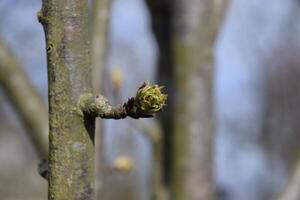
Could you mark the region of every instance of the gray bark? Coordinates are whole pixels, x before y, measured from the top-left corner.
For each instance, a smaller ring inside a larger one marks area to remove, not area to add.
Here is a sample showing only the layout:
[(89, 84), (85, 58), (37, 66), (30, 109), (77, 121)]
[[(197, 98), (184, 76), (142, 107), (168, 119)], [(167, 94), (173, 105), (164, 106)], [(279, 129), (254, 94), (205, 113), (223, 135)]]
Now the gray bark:
[(91, 82), (89, 45), (88, 26), (88, 0), (44, 0), (42, 9), (38, 14), (39, 19), (44, 28), (46, 40), (49, 95), (49, 122), (50, 126), (49, 137), (50, 141), (49, 166), (49, 181), (48, 200), (89, 200), (94, 199), (94, 129), (95, 123), (93, 117), (81, 115), (75, 112), (80, 95), (92, 91)]

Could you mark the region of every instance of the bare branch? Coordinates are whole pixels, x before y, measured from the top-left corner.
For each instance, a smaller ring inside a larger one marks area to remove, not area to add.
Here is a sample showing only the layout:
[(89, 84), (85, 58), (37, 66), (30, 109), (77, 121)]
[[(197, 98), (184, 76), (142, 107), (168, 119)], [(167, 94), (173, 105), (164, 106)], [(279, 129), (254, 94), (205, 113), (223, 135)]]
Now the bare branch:
[[(90, 24), (91, 32), (91, 57), (92, 75), (92, 79), (93, 89), (95, 93), (101, 93), (102, 87), (102, 73), (106, 63), (106, 59), (108, 50), (108, 29), (109, 25), (108, 24), (110, 13), (110, 6), (111, 0), (93, 0), (91, 6), (91, 26)], [(96, 182), (95, 184), (96, 198), (102, 196), (102, 191), (104, 183), (105, 177), (104, 173), (102, 173), (103, 169), (104, 158), (103, 151), (103, 134), (101, 129), (102, 127), (102, 120), (97, 120), (95, 128), (95, 148), (96, 156), (95, 154), (96, 170)]]
[(92, 73), (93, 87), (95, 92), (100, 92), (102, 85), (102, 76), (101, 78), (102, 71), (106, 62), (106, 58), (108, 46), (107, 44), (108, 42), (107, 38), (108, 36), (108, 26), (110, 6), (111, 0), (93, 0), (92, 8), (91, 25), (91, 34), (92, 32), (91, 39), (92, 40), (91, 47), (91, 55)]
[(154, 119), (151, 124), (141, 122), (137, 124), (140, 126), (138, 127), (145, 135), (150, 141), (153, 147), (152, 148), (152, 173), (153, 195), (153, 199), (158, 200), (164, 200), (168, 199), (168, 195), (166, 187), (163, 180), (163, 132), (162, 127), (161, 127), (159, 122), (155, 119)]
[(300, 198), (300, 189), (299, 191), (300, 185), (300, 162), (299, 160), (297, 164), (295, 167), (294, 171), (291, 175), (291, 179), (287, 185), (285, 189), (278, 199), (279, 200), (299, 200)]
[(0, 40), (0, 83), (5, 92), (11, 101), (13, 106), (16, 110), (22, 122), (26, 128), (29, 136), (34, 146), (39, 157), (44, 159), (48, 157), (48, 116), (46, 107), (42, 99), (38, 94), (35, 89), (30, 82), (22, 68), (13, 55), (4, 43), (4, 42)]

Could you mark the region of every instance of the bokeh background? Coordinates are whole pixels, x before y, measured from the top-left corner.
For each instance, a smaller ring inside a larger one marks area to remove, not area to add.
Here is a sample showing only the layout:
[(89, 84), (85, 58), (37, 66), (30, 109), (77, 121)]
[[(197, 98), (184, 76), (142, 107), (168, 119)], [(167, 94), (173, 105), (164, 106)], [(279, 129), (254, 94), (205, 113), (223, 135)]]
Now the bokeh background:
[[(300, 80), (300, 2), (296, 0), (231, 0), (226, 10), (214, 47), (215, 60), (214, 69), (214, 98), (215, 128), (213, 158), (214, 163), (212, 167), (218, 198), (225, 200), (274, 200), (282, 193), (293, 174), (299, 156), (300, 132)], [(142, 0), (112, 0), (109, 22), (109, 36), (107, 61), (102, 75), (104, 82), (103, 87), (104, 92), (114, 104), (121, 103), (134, 94), (139, 85), (145, 81), (157, 82), (157, 64), (159, 55), (159, 46), (151, 28), (151, 17), (146, 3)], [(151, 126), (157, 120), (147, 119), (137, 120), (127, 119), (122, 121), (104, 120), (103, 125), (104, 162), (108, 172), (103, 187), (105, 199), (112, 200), (126, 199), (131, 200), (151, 200), (153, 147), (145, 133), (144, 126)], [(4, 91), (0, 91), (0, 200), (35, 200), (47, 198), (47, 182), (38, 175), (37, 168), (39, 161), (19, 119)], [(7, 44), (23, 67), (35, 87), (47, 104), (47, 77), (44, 32), (36, 17), (37, 12), (41, 7), (41, 0), (0, 0), (0, 36)], [(129, 157), (135, 165), (127, 174), (109, 170), (117, 157)], [(168, 91), (176, 94), (176, 89)]]

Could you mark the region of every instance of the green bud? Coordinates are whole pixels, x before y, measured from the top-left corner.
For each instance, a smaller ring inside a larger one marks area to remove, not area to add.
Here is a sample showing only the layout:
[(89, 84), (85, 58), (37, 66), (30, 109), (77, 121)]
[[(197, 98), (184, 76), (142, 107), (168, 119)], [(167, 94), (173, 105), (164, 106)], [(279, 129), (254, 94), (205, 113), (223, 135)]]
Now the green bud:
[(159, 111), (166, 105), (167, 95), (168, 94), (163, 94), (162, 91), (163, 87), (161, 86), (148, 84), (144, 83), (139, 89), (137, 92), (135, 99), (136, 105), (141, 111), (148, 114), (152, 114)]

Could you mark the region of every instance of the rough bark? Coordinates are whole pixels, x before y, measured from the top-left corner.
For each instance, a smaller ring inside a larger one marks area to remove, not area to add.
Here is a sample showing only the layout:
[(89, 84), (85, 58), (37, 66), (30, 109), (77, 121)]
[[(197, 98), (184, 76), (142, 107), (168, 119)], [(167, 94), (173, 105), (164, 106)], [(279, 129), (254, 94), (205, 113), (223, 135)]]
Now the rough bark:
[(28, 134), (31, 139), (32, 143), (35, 148), (37, 153), (41, 159), (46, 159), (48, 156), (48, 116), (46, 108), (42, 99), (31, 84), (25, 73), (22, 68), (13, 55), (4, 43), (4, 42), (0, 40), (0, 83), (5, 92), (11, 101), (13, 106), (16, 110), (21, 120), (25, 127)]
[(171, 198), (177, 200), (199, 200), (203, 199), (208, 200), (213, 199), (212, 160), (213, 126), (212, 92), (213, 58), (213, 45), (218, 28), (226, 6), (226, 1), (196, 0), (182, 0), (170, 1), (167, 0), (163, 1), (148, 1), (152, 14), (154, 31), (158, 40), (161, 53), (160, 65), (167, 64), (173, 69), (163, 70), (166, 76), (173, 76), (174, 83), (172, 87), (176, 96), (174, 98), (174, 108), (173, 132), (171, 142), (172, 151), (171, 187)]
[(49, 161), (49, 199), (54, 200), (87, 200), (94, 199), (94, 148), (93, 146), (95, 122), (93, 117), (81, 115), (74, 111), (77, 105), (80, 95), (92, 91), (91, 82), (88, 26), (87, 13), (88, 15), (88, 0), (43, 0), (43, 5), (41, 10), (38, 14), (39, 20), (42, 24), (44, 28), (46, 41), (48, 73), (49, 99), (49, 122), (50, 126), (49, 137), (50, 146)]
[(131, 98), (122, 106), (113, 107), (108, 102), (106, 98), (101, 95), (93, 95), (91, 92), (91, 73), (89, 47), (87, 15), (87, 0), (44, 0), (42, 9), (38, 14), (39, 21), (43, 24), (46, 38), (47, 59), (48, 69), (49, 101), (49, 123), (50, 127), (49, 136), (50, 141), (49, 166), (49, 199), (54, 200), (87, 200), (94, 199), (94, 139), (95, 117), (110, 118), (119, 119), (128, 116), (135, 118), (152, 116), (153, 113), (160, 111), (165, 104), (166, 95), (160, 92), (162, 87), (155, 85), (149, 85), (145, 84), (140, 87), (135, 97)]

